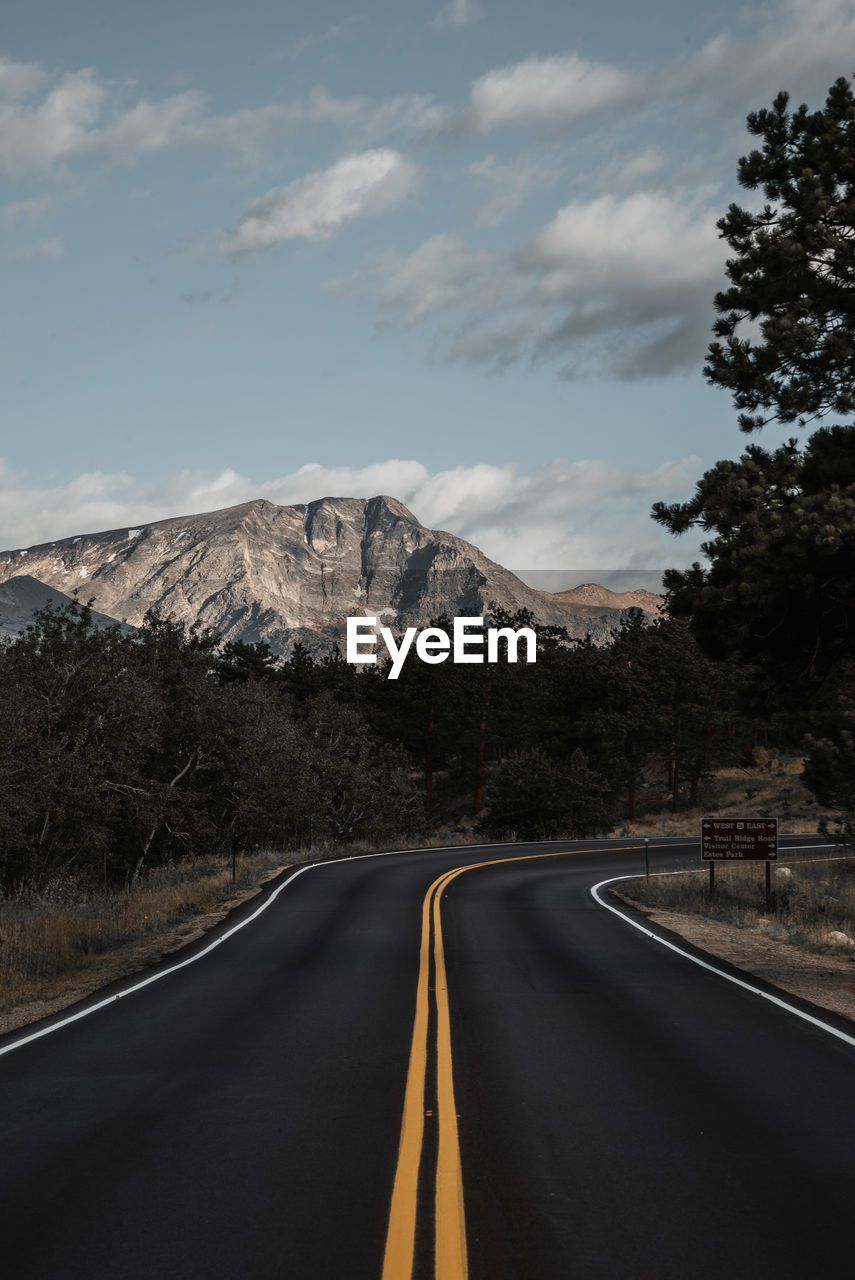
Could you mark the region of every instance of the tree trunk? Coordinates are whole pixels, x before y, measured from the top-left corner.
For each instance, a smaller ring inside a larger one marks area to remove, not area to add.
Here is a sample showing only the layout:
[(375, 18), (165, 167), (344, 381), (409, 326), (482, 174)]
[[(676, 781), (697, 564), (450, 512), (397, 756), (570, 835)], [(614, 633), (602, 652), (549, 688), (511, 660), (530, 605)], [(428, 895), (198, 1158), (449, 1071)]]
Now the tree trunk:
[(483, 801), (484, 746), (489, 707), (491, 700), (493, 675), (491, 671), (487, 687), (485, 700), (479, 726), (478, 743), (476, 762), (476, 768), (475, 789), (473, 801), (472, 818), (477, 817), (481, 810)]
[(431, 809), (433, 801), (433, 748), (435, 721), (434, 703), (431, 697), (428, 715), (427, 737), (425, 751), (425, 808), (427, 812)]

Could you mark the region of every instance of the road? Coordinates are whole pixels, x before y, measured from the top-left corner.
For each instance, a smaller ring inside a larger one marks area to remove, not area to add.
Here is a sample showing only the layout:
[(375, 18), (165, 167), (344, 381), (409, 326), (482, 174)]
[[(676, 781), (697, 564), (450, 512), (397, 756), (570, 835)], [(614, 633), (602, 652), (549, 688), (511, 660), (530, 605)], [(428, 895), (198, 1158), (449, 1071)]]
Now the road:
[[(0, 1255), (13, 1280), (283, 1280), (653, 1280), (810, 1280), (851, 1268), (850, 1220), (855, 1188), (855, 1047), (658, 945), (597, 904), (589, 891), (596, 882), (640, 869), (639, 848), (617, 841), (426, 851), (324, 864), (293, 878), (259, 916), (200, 959), (89, 1015), (0, 1056)], [(680, 843), (651, 850), (652, 869), (698, 864), (696, 848)]]

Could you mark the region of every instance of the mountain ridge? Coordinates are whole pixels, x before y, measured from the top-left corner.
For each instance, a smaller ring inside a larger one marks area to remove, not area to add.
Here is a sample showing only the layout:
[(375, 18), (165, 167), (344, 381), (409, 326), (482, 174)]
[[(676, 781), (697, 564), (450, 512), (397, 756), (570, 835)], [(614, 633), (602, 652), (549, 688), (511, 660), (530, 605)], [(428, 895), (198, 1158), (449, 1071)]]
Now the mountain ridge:
[[(17, 635), (23, 632), (33, 619), (35, 612), (48, 606), (59, 610), (72, 602), (72, 597), (51, 587), (31, 575), (24, 574), (0, 581), (0, 637)], [(112, 625), (118, 620), (93, 610), (92, 621), (95, 626), (103, 627)], [(125, 624), (127, 630), (133, 630)]]
[(25, 573), (66, 595), (74, 589), (101, 613), (137, 626), (152, 606), (188, 625), (195, 621), (220, 633), (223, 640), (266, 641), (275, 654), (288, 654), (298, 640), (316, 652), (329, 651), (342, 640), (345, 616), (366, 612), (396, 626), (423, 625), (440, 614), (481, 616), (491, 608), (529, 609), (541, 623), (566, 626), (571, 634), (605, 640), (627, 611), (604, 597), (569, 600), (531, 587), (469, 543), (446, 531), (426, 528), (400, 501), (386, 494), (369, 498), (329, 497), (285, 507), (261, 498), (191, 516), (180, 516), (61, 539), (0, 553), (0, 582)]

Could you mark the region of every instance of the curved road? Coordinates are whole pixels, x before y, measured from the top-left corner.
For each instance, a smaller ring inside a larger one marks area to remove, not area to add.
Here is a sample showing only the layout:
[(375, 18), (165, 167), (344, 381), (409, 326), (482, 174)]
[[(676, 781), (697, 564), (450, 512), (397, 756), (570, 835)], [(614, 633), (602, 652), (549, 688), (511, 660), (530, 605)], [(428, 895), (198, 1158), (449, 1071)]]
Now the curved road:
[[(425, 851), (323, 864), (293, 877), (258, 917), (196, 962), (41, 1038), (19, 1043), (36, 1028), (0, 1040), (0, 1258), (14, 1280), (410, 1280), (739, 1280), (810, 1280), (851, 1268), (851, 1210), (855, 1190), (855, 1047), (651, 941), (593, 901), (591, 885), (642, 869), (638, 845), (615, 841)], [(674, 841), (651, 850), (651, 869), (698, 864), (696, 846)]]

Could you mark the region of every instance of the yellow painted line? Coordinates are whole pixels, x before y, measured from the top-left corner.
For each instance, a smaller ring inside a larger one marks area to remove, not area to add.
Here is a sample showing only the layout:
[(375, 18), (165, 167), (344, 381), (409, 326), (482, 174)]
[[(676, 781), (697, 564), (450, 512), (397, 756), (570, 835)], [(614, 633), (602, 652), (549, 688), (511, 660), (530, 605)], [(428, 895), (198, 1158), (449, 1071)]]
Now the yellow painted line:
[[(419, 975), (417, 980), (416, 1005), (395, 1178), (391, 1200), (381, 1280), (412, 1280), (415, 1252), (419, 1176), (424, 1148), (424, 1118), (434, 1113), (426, 1108), (429, 996), (434, 993), (436, 1012), (438, 1150), (435, 1177), (435, 1280), (467, 1280), (468, 1273), (462, 1171), (453, 1078), (453, 1062), (447, 980), (441, 922), (441, 896), (448, 884), (464, 872), (492, 865), (578, 854), (636, 852), (643, 846), (633, 844), (616, 848), (584, 848), (514, 856), (467, 864), (444, 872), (429, 887), (422, 903)], [(435, 988), (429, 986), (431, 949), (434, 957)], [(683, 841), (650, 847), (676, 847), (698, 841)]]
[(437, 1101), (439, 1133), (435, 1188), (435, 1280), (463, 1280), (468, 1275), (462, 1173), (456, 1107), (454, 1093), (449, 1002), (440, 913), (441, 895), (446, 885), (462, 872), (462, 868), (446, 877), (437, 888), (433, 897), (434, 944), (436, 980), (437, 1032)]
[(416, 1006), (403, 1112), (397, 1168), (391, 1201), (382, 1275), (382, 1280), (410, 1280), (414, 1261), (418, 1181), (423, 1142), (428, 1021), (428, 980), (430, 964), (430, 900), (433, 884), (423, 901), (420, 952), (420, 962), (416, 996)]

